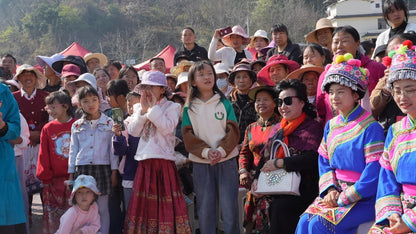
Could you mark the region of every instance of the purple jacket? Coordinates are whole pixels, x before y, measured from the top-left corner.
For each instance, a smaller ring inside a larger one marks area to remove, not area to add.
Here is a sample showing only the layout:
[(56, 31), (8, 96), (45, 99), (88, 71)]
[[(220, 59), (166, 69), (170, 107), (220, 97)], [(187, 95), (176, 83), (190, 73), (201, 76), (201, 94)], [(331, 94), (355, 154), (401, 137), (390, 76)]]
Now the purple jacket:
[[(334, 117), (327, 93), (323, 92), (321, 89), (321, 87), (327, 72), (326, 69), (320, 76), (318, 81), (316, 101), (316, 109), (319, 117), (325, 125), (327, 121), (328, 121)], [(369, 82), (369, 94), (371, 95), (372, 90), (375, 88), (380, 78), (384, 77), (384, 70), (387, 68), (382, 64), (374, 61), (364, 55), (361, 55), (361, 62), (362, 67), (366, 68), (370, 71)]]

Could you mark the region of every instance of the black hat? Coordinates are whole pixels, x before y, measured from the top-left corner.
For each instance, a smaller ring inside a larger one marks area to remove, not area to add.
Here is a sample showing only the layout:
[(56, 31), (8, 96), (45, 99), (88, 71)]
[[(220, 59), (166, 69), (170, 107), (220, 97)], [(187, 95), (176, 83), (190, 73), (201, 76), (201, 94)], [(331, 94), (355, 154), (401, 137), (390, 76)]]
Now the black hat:
[(88, 71), (88, 70), (85, 62), (83, 58), (79, 56), (69, 55), (67, 56), (61, 60), (57, 61), (52, 64), (52, 68), (56, 71), (60, 73), (61, 73), (64, 65), (64, 63), (68, 62), (76, 65), (80, 68), (81, 74), (89, 72)]

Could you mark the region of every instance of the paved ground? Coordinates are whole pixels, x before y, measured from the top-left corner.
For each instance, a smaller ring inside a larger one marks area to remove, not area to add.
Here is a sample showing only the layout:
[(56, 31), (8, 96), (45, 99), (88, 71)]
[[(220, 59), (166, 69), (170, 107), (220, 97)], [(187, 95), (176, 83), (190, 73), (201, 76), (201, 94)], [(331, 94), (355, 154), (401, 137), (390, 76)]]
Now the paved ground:
[(32, 212), (32, 225), (30, 229), (30, 233), (33, 234), (42, 234), (42, 217), (43, 213), (41, 201), (40, 196), (39, 194), (35, 194), (33, 197)]

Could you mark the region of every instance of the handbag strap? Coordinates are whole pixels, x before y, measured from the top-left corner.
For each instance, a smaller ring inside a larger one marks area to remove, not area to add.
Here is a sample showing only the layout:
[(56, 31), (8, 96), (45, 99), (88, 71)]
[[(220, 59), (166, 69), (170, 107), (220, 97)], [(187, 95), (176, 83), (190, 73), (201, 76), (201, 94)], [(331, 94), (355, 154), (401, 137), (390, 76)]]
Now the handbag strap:
[(272, 142), (271, 151), (270, 159), (275, 159), (276, 154), (279, 149), (279, 147), (282, 147), (285, 155), (285, 157), (290, 157), (290, 152), (288, 146), (282, 140), (278, 139), (277, 139)]

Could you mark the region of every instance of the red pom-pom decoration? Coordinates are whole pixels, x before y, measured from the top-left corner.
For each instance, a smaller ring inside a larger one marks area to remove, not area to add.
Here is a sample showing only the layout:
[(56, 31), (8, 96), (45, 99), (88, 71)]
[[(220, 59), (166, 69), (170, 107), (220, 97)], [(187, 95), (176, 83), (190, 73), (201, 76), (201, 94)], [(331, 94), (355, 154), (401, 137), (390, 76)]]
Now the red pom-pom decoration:
[(392, 59), (392, 58), (388, 56), (384, 56), (386, 57), (383, 57), (382, 62), (386, 67), (389, 67), (391, 65)]
[(412, 41), (410, 40), (406, 40), (402, 43), (405, 47), (406, 46), (410, 49), (413, 45)]

